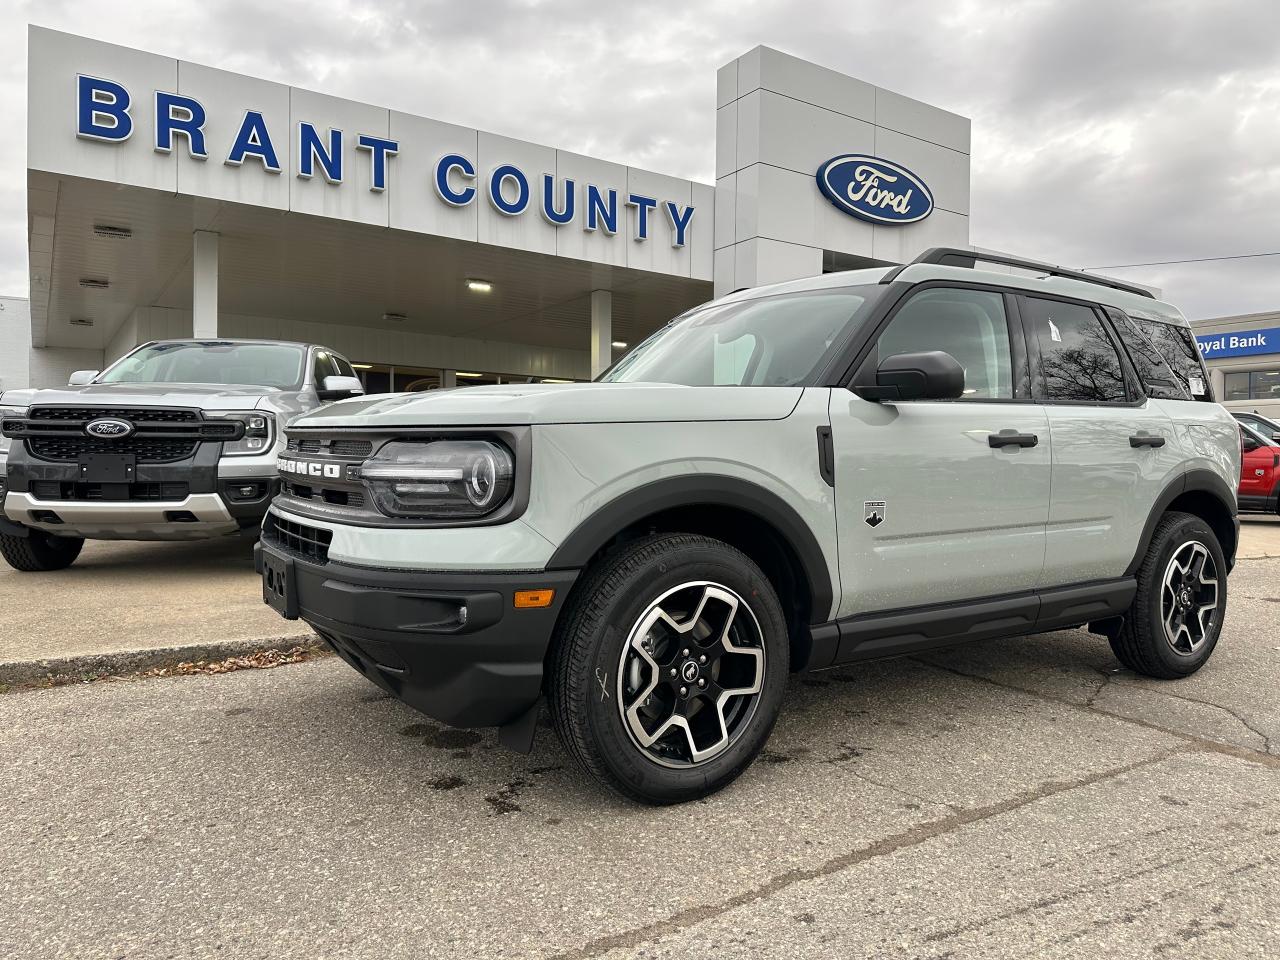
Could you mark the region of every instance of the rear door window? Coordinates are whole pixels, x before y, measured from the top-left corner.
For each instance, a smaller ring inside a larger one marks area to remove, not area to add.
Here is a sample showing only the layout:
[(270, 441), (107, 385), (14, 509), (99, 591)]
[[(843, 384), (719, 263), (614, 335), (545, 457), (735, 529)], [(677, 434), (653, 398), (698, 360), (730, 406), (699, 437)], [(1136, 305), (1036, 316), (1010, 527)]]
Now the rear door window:
[(1041, 400), (1064, 402), (1123, 403), (1130, 399), (1122, 361), (1100, 315), (1092, 308), (1084, 305), (1035, 297), (1022, 297), (1019, 302), (1028, 336), (1034, 340), (1039, 349)]

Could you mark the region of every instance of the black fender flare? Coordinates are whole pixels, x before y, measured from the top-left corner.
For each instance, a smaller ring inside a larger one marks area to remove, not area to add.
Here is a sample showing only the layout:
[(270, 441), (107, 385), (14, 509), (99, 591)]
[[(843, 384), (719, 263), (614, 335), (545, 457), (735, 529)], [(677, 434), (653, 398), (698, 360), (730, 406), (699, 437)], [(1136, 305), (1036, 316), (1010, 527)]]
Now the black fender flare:
[(576, 527), (560, 545), (547, 563), (547, 569), (580, 569), (617, 534), (647, 517), (678, 507), (714, 506), (740, 510), (753, 515), (773, 528), (798, 557), (809, 588), (811, 622), (820, 623), (828, 620), (833, 600), (833, 587), (825, 556), (814, 534), (795, 509), (778, 495), (748, 480), (724, 475), (698, 474), (657, 480), (637, 487), (608, 502)]
[[(1225, 511), (1234, 519), (1237, 513), (1235, 491), (1216, 473), (1207, 469), (1195, 469), (1178, 476), (1165, 488), (1157, 499), (1146, 521), (1136, 552), (1125, 572), (1125, 576), (1135, 576), (1145, 557), (1157, 524), (1172, 502), (1185, 493), (1200, 492), (1208, 494), (1220, 501)], [(1227, 558), (1229, 568), (1233, 564), (1235, 553), (1234, 547)]]

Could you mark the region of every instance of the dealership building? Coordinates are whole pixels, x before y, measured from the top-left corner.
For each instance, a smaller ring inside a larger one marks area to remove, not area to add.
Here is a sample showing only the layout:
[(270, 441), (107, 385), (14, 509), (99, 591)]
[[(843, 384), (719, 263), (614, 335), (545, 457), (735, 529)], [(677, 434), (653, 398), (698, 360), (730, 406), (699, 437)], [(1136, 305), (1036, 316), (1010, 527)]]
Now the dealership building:
[(738, 288), (836, 270), (906, 261), (930, 246), (969, 246), (970, 124), (968, 119), (761, 46), (722, 67), (716, 76), (715, 183), (702, 183), (611, 161), (33, 26), (29, 35), (27, 172), (30, 300), (6, 299), (0, 312), (0, 388), (62, 384), (71, 370), (102, 367), (148, 339), (265, 337), (325, 343), (356, 362), (370, 390), (416, 389), (472, 383), (591, 378), (626, 348), (691, 306)]
[(1199, 343), (1211, 377), (1214, 396), (1230, 409), (1257, 412), (1275, 420), (1280, 420), (1280, 313), (1269, 312), (1202, 320), (1193, 323), (1193, 331)]

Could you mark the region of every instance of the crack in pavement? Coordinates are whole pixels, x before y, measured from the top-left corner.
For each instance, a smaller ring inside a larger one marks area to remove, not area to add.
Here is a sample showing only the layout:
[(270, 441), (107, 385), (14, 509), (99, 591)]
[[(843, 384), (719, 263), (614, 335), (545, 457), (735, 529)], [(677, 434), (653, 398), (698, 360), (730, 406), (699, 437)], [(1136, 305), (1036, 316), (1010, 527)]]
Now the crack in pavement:
[(796, 868), (771, 878), (764, 883), (717, 903), (688, 907), (653, 923), (596, 938), (576, 948), (552, 955), (548, 960), (588, 960), (602, 956), (612, 950), (634, 947), (721, 916), (739, 907), (761, 901), (797, 884), (831, 875), (854, 866), (910, 848), (969, 826), (1022, 808), (1069, 791), (1085, 788), (1189, 752), (1184, 745), (1161, 751), (1153, 756), (1079, 777), (1070, 781), (1050, 781), (995, 803), (962, 810), (832, 857), (813, 867)]
[(1007, 683), (983, 675), (913, 657), (913, 661), (942, 672), (982, 682), (1002, 689), (1014, 691), (1075, 710), (1103, 716), (1122, 722), (1132, 724), (1179, 739), (1203, 752), (1220, 754), (1273, 769), (1280, 769), (1280, 757), (1270, 752), (1247, 747), (1242, 747), (1168, 728), (1155, 723), (1122, 714), (1096, 706), (1090, 706), (1040, 691)]
[(1119, 685), (1149, 692), (1155, 695), (1217, 709), (1229, 715), (1242, 725), (1245, 729), (1259, 738), (1264, 744), (1264, 752), (1270, 755), (1275, 754), (1272, 738), (1266, 733), (1258, 728), (1234, 708), (1210, 701), (1166, 691), (1158, 687), (1152, 686), (1141, 682), (1127, 681)]

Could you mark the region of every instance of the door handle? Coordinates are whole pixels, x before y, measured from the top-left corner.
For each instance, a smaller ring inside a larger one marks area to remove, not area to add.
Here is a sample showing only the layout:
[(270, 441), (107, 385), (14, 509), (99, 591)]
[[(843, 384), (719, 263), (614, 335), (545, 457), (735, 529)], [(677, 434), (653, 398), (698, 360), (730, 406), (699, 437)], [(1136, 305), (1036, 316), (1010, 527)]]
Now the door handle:
[(1144, 431), (1139, 431), (1139, 434), (1129, 437), (1129, 443), (1132, 448), (1138, 448), (1145, 447), (1158, 448), (1164, 446), (1166, 442), (1164, 437), (1157, 435), (1149, 434)]
[(1008, 446), (1015, 446), (1021, 448), (1035, 447), (1038, 443), (1038, 436), (1034, 434), (1022, 434), (1010, 429), (1006, 429), (993, 434), (989, 434), (988, 438), (989, 446), (993, 448), (1000, 448)]

